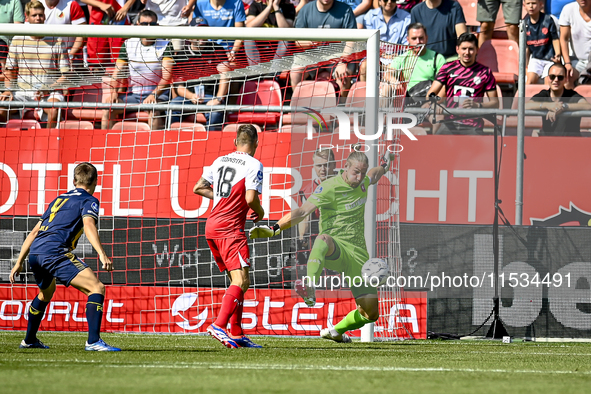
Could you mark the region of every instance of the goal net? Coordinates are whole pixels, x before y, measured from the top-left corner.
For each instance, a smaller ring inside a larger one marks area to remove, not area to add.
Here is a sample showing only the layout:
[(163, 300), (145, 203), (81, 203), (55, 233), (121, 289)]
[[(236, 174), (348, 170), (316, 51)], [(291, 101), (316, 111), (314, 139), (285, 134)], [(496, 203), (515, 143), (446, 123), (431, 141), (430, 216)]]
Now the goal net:
[[(84, 36), (87, 43), (106, 39), (112, 50), (68, 58), (59, 39), (45, 37), (43, 43), (31, 41), (31, 34), (49, 35), (49, 26), (29, 26), (25, 28), (9, 26), (4, 33), (14, 35), (4, 80), (11, 97), (0, 103), (6, 128), (0, 129), (0, 251), (1, 329), (26, 329), (28, 304), (38, 292), (29, 267), (15, 285), (8, 285), (8, 275), (26, 236), (52, 200), (72, 187), (74, 165), (87, 160), (100, 170), (96, 194), (101, 203), (100, 237), (116, 269), (111, 273), (102, 271), (96, 254), (83, 235), (74, 252), (90, 266), (107, 286), (104, 331), (201, 333), (216, 318), (228, 280), (216, 267), (204, 236), (205, 222), (212, 204), (191, 192), (206, 166), (234, 149), (235, 133), (240, 124), (253, 124), (260, 130), (257, 157), (264, 165), (262, 204), (267, 214), (263, 222), (271, 224), (307, 199), (314, 185), (343, 168), (353, 143), (365, 142), (371, 168), (389, 151), (396, 153), (390, 171), (368, 195), (365, 229), (369, 255), (386, 259), (392, 277), (400, 273), (400, 248), (398, 208), (398, 184), (400, 128), (389, 134), (380, 132), (388, 123), (405, 123), (405, 119), (386, 115), (402, 111), (407, 82), (416, 60), (415, 48), (382, 43), (379, 52), (367, 50), (367, 42), (376, 39), (372, 32), (341, 33), (343, 41), (335, 40), (335, 33), (282, 30), (276, 41), (261, 41), (261, 29), (241, 29), (215, 37), (210, 29), (121, 27), (104, 39), (104, 26), (62, 27), (50, 30), (55, 34)], [(317, 217), (266, 241), (250, 242), (252, 289), (245, 295), (244, 328), (248, 335), (317, 335), (321, 328), (334, 325), (356, 306), (348, 286), (320, 290), (317, 304), (309, 309), (294, 292), (294, 283), (305, 271), (309, 251), (318, 232)], [(418, 337), (403, 289), (391, 284), (379, 288), (380, 316), (373, 336), (385, 339)], [(46, 330), (85, 330), (84, 297), (59, 285), (41, 326)], [(351, 140), (341, 140), (339, 131), (345, 127), (336, 116), (323, 116), (321, 124), (313, 122), (315, 115), (331, 108), (342, 109), (351, 123)], [(315, 154), (326, 149), (331, 150), (331, 165), (317, 171)], [(380, 139), (372, 142), (357, 137), (366, 128), (379, 127)], [(232, 55), (228, 50), (236, 39), (242, 39), (241, 49)], [(403, 57), (402, 66), (391, 67), (393, 60)], [(382, 98), (367, 96), (370, 91), (381, 92)]]

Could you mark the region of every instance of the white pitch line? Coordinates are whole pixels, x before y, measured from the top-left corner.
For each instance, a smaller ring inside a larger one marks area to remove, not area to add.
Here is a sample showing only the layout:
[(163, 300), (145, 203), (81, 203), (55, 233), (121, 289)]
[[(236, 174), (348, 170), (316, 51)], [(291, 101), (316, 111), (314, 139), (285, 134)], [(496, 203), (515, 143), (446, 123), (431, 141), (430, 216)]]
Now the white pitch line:
[[(150, 364), (146, 363), (133, 364), (127, 363), (105, 363), (104, 360), (76, 360), (26, 359), (27, 362), (39, 362), (43, 366), (55, 366), (61, 364), (65, 365), (90, 363), (88, 364), (94, 364), (98, 367), (111, 368), (147, 368), (170, 369), (231, 369), (254, 370), (296, 370), (315, 371), (319, 370), (324, 371), (344, 371), (399, 372), (441, 372), (464, 373), (485, 373), (518, 374), (591, 375), (591, 371), (547, 370), (520, 370), (496, 369), (452, 368), (414, 367), (388, 367), (366, 366), (337, 366), (333, 365), (323, 366), (297, 365), (255, 364), (231, 363), (211, 363), (205, 362), (183, 363), (166, 363), (160, 364), (154, 363)], [(0, 361), (0, 365), (4, 363)]]

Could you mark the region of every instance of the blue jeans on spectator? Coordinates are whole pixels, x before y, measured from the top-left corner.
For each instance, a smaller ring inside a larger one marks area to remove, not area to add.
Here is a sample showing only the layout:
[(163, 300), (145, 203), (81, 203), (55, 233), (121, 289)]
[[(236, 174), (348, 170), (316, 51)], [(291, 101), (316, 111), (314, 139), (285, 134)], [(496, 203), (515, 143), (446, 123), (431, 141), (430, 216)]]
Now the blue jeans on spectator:
[[(206, 129), (209, 131), (221, 131), (224, 119), (224, 111), (211, 111), (203, 113), (207, 121), (206, 124)], [(182, 110), (172, 110), (171, 124), (177, 122), (181, 122), (184, 116), (190, 115), (191, 114)], [(177, 105), (194, 105), (190, 100), (180, 96), (178, 96), (169, 103)], [(212, 95), (205, 95), (202, 103), (206, 103), (214, 98)]]
[[(151, 94), (153, 90), (150, 90), (140, 94), (129, 92), (120, 95), (119, 97), (123, 103), (130, 104), (142, 104), (145, 99)], [(167, 91), (156, 98), (158, 103), (166, 103), (169, 99), (169, 92)], [(133, 112), (137, 112), (137, 110), (131, 109), (125, 111)]]

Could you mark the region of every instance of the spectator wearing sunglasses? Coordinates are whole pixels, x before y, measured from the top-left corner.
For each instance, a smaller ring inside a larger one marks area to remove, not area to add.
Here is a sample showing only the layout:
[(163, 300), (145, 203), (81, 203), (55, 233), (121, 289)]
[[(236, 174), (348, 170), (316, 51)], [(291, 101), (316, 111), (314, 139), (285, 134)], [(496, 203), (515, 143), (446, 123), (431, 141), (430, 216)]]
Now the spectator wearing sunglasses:
[[(154, 11), (158, 18), (159, 25), (164, 26), (184, 26), (188, 24), (188, 17), (191, 10), (187, 0), (140, 0), (142, 4), (144, 4), (146, 9)], [(180, 52), (183, 48), (184, 40), (178, 39), (172, 39), (171, 42), (176, 52)]]
[[(113, 81), (112, 92), (106, 99), (108, 103), (145, 104), (151, 104), (168, 101), (170, 93), (170, 85), (172, 80), (173, 54), (172, 44), (168, 40), (152, 38), (131, 38), (126, 40), (121, 48), (114, 72), (112, 77)], [(125, 110), (104, 110), (101, 125), (103, 129), (110, 129), (115, 118), (122, 113), (137, 112), (137, 109), (126, 108)], [(142, 26), (158, 26), (157, 16), (153, 11), (143, 10), (138, 14), (137, 25)], [(161, 127), (161, 120), (154, 111), (150, 111), (149, 124), (154, 131)], [(125, 92), (124, 82), (127, 76), (128, 84), (127, 92)]]
[(568, 111), (587, 110), (591, 110), (591, 106), (584, 97), (577, 93), (573, 90), (565, 88), (567, 70), (564, 65), (557, 63), (550, 68), (548, 76), (550, 80), (550, 88), (539, 92), (525, 105), (526, 109), (543, 110), (548, 110), (547, 114), (542, 117), (543, 123), (542, 131), (538, 134), (541, 136), (581, 136), (580, 128), (581, 118), (569, 116), (558, 116), (563, 112)]

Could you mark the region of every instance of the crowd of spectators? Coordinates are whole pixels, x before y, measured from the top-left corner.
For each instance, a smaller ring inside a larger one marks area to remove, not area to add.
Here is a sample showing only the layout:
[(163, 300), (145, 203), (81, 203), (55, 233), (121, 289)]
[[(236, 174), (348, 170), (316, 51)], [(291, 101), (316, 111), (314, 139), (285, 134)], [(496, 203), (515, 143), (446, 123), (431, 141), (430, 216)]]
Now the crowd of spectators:
[[(568, 89), (591, 80), (589, 60), (591, 45), (591, 3), (583, 0), (562, 3), (540, 0), (478, 0), (477, 19), (481, 26), (468, 26), (462, 6), (467, 1), (445, 0), (243, 0), (79, 0), (34, 0), (25, 6), (35, 11), (35, 18), (23, 10), (22, 0), (0, 0), (0, 23), (99, 24), (213, 27), (219, 28), (248, 27), (378, 29), (382, 41), (397, 45), (426, 45), (412, 74), (399, 72), (411, 52), (394, 58), (382, 58), (382, 81), (387, 85), (400, 85), (403, 79), (407, 91), (429, 92), (431, 85), (439, 88), (430, 90), (444, 97), (468, 98), (462, 102), (482, 106), (482, 95), (496, 96), (496, 84), (491, 71), (477, 61), (478, 49), (493, 37), (498, 12), (502, 7), (508, 40), (518, 41), (517, 24), (522, 17), (526, 20), (527, 38), (527, 84), (549, 83), (549, 69), (557, 63), (565, 66), (564, 88)], [(5, 89), (0, 101), (33, 98), (37, 100), (64, 101), (61, 91), (51, 91), (46, 88), (66, 78), (68, 70), (83, 68), (110, 76), (115, 85), (103, 98), (103, 102), (147, 104), (158, 102), (217, 105), (226, 104), (232, 78), (225, 76), (235, 69), (275, 59), (317, 46), (318, 42), (193, 40), (168, 40), (155, 35), (154, 39), (91, 38), (75, 37), (21, 37), (17, 40), (11, 37), (0, 37), (0, 53)], [(313, 67), (300, 65), (296, 54), (285, 85), (292, 90), (305, 78), (330, 80), (343, 100), (353, 80), (364, 81), (366, 72), (364, 58)], [(220, 77), (214, 85), (193, 84), (186, 78), (175, 78), (175, 64), (199, 63), (204, 58)], [(52, 72), (43, 74), (40, 64), (32, 64), (20, 46), (31, 44), (32, 39), (43, 42), (51, 49)], [(478, 86), (464, 86), (458, 80), (450, 85), (445, 73), (458, 68), (474, 75)], [(206, 115), (207, 127), (215, 130), (223, 120), (221, 112), (212, 112)], [(109, 128), (122, 110), (103, 111), (102, 128)], [(152, 128), (162, 127), (159, 115), (153, 110), (149, 123)], [(398, 90), (381, 86), (381, 94), (392, 94)], [(186, 113), (175, 111), (173, 119), (181, 121)], [(52, 111), (45, 111), (48, 124), (53, 126)], [(0, 114), (0, 121), (5, 121), (11, 114), (3, 110)], [(342, 55), (343, 59), (351, 54), (348, 42)], [(460, 37), (464, 37), (462, 43), (471, 48), (461, 48)], [(486, 105), (494, 107), (496, 101), (488, 101)], [(469, 57), (462, 58), (469, 51)]]

